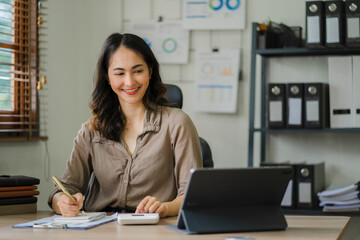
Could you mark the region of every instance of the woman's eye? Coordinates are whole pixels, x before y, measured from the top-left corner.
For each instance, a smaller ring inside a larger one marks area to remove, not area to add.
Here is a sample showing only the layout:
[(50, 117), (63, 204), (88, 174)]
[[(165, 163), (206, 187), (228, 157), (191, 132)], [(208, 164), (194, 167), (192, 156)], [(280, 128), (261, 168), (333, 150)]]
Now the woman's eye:
[(142, 73), (144, 71), (142, 70), (136, 70), (135, 73)]
[(124, 73), (115, 73), (115, 75), (119, 76), (124, 75)]

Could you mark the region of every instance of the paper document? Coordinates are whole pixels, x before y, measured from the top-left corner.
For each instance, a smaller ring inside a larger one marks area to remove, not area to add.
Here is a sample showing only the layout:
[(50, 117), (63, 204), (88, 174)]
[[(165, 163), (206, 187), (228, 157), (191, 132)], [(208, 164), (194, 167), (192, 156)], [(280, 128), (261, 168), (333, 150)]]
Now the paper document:
[(86, 214), (80, 213), (75, 217), (64, 217), (60, 215), (57, 215), (54, 219), (55, 222), (59, 223), (59, 222), (63, 223), (76, 222), (88, 222), (96, 220), (98, 220), (105, 217), (107, 213), (103, 212), (87, 212)]
[(40, 219), (29, 222), (14, 225), (11, 227), (18, 228), (40, 228), (43, 226), (42, 228), (47, 229), (56, 229), (60, 228), (67, 229), (79, 229), (83, 230), (95, 227), (115, 220), (117, 219), (117, 213), (114, 214), (110, 216), (108, 216), (102, 217), (101, 219), (90, 221), (84, 222), (80, 222), (74, 221), (66, 223), (55, 222), (55, 218), (56, 218), (60, 217), (57, 215), (53, 215), (55, 216)]
[(341, 188), (330, 190), (323, 191), (319, 193), (318, 194), (319, 197), (327, 197), (336, 195), (340, 195), (345, 194), (358, 190), (358, 184), (351, 184), (351, 185)]

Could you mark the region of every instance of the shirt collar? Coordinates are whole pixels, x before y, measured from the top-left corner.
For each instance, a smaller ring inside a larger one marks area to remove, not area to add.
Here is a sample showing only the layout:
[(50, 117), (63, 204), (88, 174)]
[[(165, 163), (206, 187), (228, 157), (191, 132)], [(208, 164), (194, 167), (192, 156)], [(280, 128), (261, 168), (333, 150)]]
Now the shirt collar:
[(147, 109), (145, 113), (144, 122), (144, 126), (143, 133), (151, 131), (155, 132), (159, 132), (160, 129), (162, 108), (160, 107), (155, 107), (155, 110), (153, 110)]

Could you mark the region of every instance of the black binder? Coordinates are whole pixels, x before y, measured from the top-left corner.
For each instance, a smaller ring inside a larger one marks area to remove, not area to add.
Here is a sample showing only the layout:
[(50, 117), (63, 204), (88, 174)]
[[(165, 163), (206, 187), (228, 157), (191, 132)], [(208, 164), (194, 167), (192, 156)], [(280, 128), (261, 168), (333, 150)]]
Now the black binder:
[(305, 94), (304, 97), (305, 105), (305, 109), (304, 114), (305, 112), (304, 128), (329, 128), (329, 89), (328, 84), (324, 83), (306, 83), (304, 86), (304, 90)]
[(345, 10), (346, 26), (346, 30), (345, 45), (348, 47), (360, 47), (360, 0), (346, 0), (345, 3)]
[(291, 163), (287, 161), (283, 162), (268, 162), (264, 161), (266, 162), (260, 162), (260, 166), (263, 167), (273, 167), (278, 166), (276, 167), (282, 166), (291, 167), (293, 170), (292, 178), (290, 180), (281, 203), (281, 207), (284, 208), (294, 208), (296, 207), (297, 193), (297, 188), (296, 190), (297, 185), (296, 180), (297, 182), (297, 177), (295, 176), (296, 168), (295, 170), (296, 165)]
[(326, 22), (325, 20), (326, 30), (326, 38), (325, 45), (328, 47), (339, 47), (344, 46), (345, 31), (345, 27), (344, 23), (345, 19), (344, 6), (344, 2), (341, 0), (336, 0), (334, 1), (326, 1), (325, 4), (325, 16)]
[(284, 230), (287, 226), (280, 204), (289, 181), (293, 173), (292, 168), (288, 167), (263, 167), (261, 168), (216, 169), (193, 169), (191, 170), (187, 188), (178, 218), (177, 225), (172, 227), (172, 229), (186, 233), (210, 233), (254, 231), (271, 230)]
[(302, 83), (288, 83), (287, 86), (286, 94), (287, 108), (286, 114), (287, 116), (286, 121), (288, 129), (289, 128), (303, 128), (304, 124), (304, 84)]
[(40, 183), (40, 180), (37, 178), (27, 176), (19, 175), (0, 175), (0, 187), (4, 187), (21, 186), (27, 186), (36, 185)]
[(279, 83), (269, 83), (268, 86), (268, 97), (267, 112), (268, 128), (285, 128), (286, 126), (286, 100), (285, 102), (286, 91), (285, 84)]
[(324, 6), (324, 2), (322, 1), (307, 1), (306, 4), (306, 46), (310, 48), (323, 48), (325, 43), (325, 21)]
[(295, 174), (297, 178), (297, 192), (298, 190), (297, 197), (298, 195), (297, 204), (297, 208), (302, 209), (300, 208), (307, 209), (311, 208), (313, 209), (320, 208), (319, 203), (319, 199), (316, 193), (323, 191), (325, 187), (325, 175), (324, 162), (313, 164), (300, 164), (296, 166), (296, 172)]

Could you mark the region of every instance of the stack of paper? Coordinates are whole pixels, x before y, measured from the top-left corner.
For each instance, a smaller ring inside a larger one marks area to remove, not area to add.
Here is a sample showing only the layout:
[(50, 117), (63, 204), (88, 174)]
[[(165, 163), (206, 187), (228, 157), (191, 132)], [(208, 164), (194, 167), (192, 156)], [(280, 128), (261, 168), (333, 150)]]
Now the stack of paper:
[(356, 211), (360, 211), (360, 205), (359, 188), (360, 182), (358, 183), (349, 185), (349, 186), (331, 190), (328, 190), (318, 193), (318, 195), (320, 202), (320, 206), (322, 206), (324, 212), (343, 212)]
[(31, 177), (18, 175), (14, 176), (4, 175), (0, 175), (0, 215), (16, 214), (33, 213), (37, 211), (37, 198), (34, 196), (39, 195), (38, 187), (36, 185), (40, 183), (39, 179)]
[(88, 212), (84, 214), (83, 213), (79, 213), (76, 217), (70, 217), (56, 216), (54, 219), (55, 222), (66, 223), (80, 223), (93, 221), (101, 219), (105, 217), (106, 216), (106, 212)]

